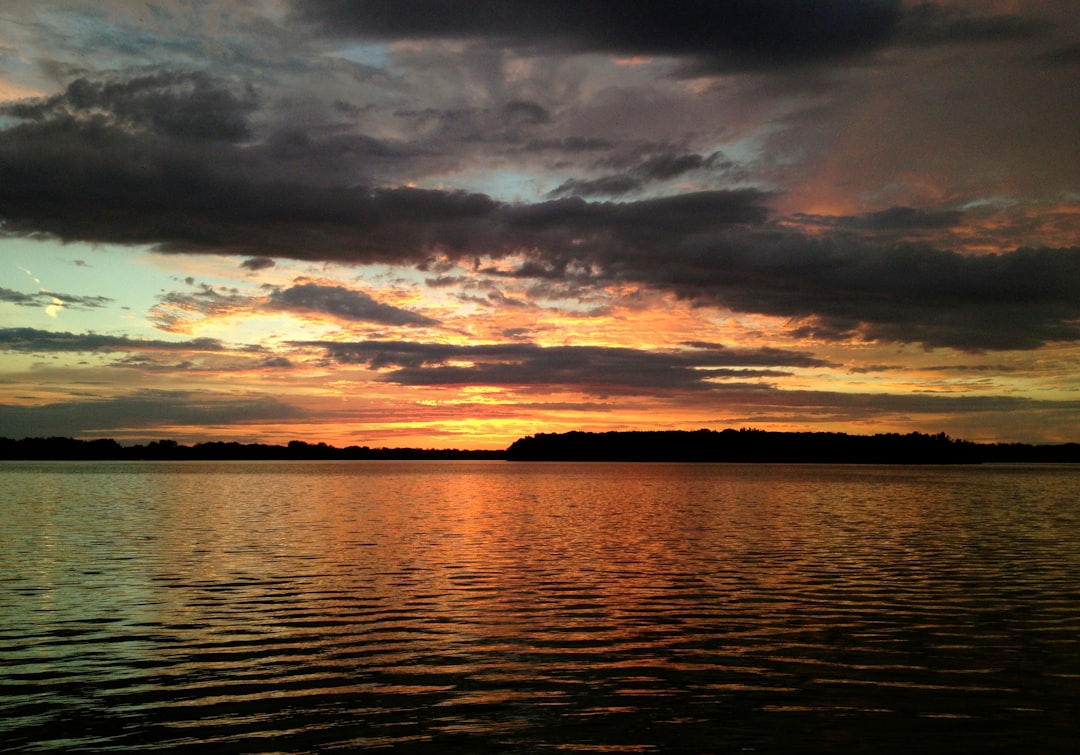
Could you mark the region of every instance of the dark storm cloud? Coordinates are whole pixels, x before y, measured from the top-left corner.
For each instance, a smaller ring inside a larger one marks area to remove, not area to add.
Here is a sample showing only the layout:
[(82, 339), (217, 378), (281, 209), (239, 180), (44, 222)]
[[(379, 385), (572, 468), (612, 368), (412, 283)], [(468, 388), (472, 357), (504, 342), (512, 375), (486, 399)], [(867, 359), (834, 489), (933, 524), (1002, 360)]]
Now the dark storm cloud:
[(198, 251), (265, 257), (279, 250), (281, 256), (319, 258), (329, 246), (376, 259), (393, 259), (426, 243), (421, 218), (446, 225), (496, 206), (488, 198), (463, 194), (341, 186), (317, 183), (322, 176), (336, 176), (340, 163), (353, 164), (372, 156), (403, 160), (399, 153), (379, 155), (370, 138), (345, 134), (312, 143), (301, 135), (291, 141), (275, 133), (268, 142), (238, 145), (232, 141), (249, 133), (243, 120), (250, 106), (224, 82), (199, 75), (163, 74), (126, 80), (93, 82), (80, 79), (58, 95), (0, 107), (0, 114), (20, 121), (0, 133), (0, 220), (7, 235), (51, 234), (63, 240), (151, 244), (163, 250)]
[(271, 295), (267, 306), (272, 309), (329, 314), (343, 319), (392, 325), (437, 325), (437, 321), (410, 311), (379, 302), (367, 294), (338, 286), (330, 286), (306, 283), (275, 291)]
[(204, 73), (162, 72), (156, 74), (114, 81), (95, 81), (79, 78), (69, 83), (64, 92), (51, 97), (12, 104), (3, 109), (11, 116), (30, 121), (53, 121), (64, 118), (108, 118), (116, 123), (145, 129), (166, 136), (180, 139), (238, 141), (250, 136), (246, 117), (255, 107), (255, 95), (249, 91), (240, 96)]
[(275, 177), (274, 157), (255, 148), (177, 138), (118, 123), (108, 114), (73, 118), (50, 103), (35, 108), (31, 102), (19, 105), (24, 121), (0, 133), (0, 219), (7, 234), (51, 234), (63, 240), (154, 245), (158, 250), (364, 263), (378, 262), (417, 263), (436, 252), (452, 257), (475, 255), (499, 256), (551, 242), (578, 243), (568, 234), (643, 233), (642, 239), (655, 241), (660, 234), (762, 221), (768, 216), (760, 191), (706, 192), (627, 205), (593, 204), (568, 200), (518, 207), (475, 193), (415, 189), (314, 185)]
[[(626, 282), (672, 292), (696, 303), (792, 319), (793, 333), (833, 339), (854, 337), (970, 349), (1035, 348), (1048, 341), (1080, 339), (1080, 269), (1077, 249), (1024, 249), (996, 256), (964, 256), (932, 247), (886, 243), (906, 231), (943, 229), (960, 219), (956, 211), (897, 207), (862, 216), (831, 220), (824, 233), (803, 234), (770, 219), (769, 194), (753, 189), (697, 192), (625, 202), (591, 202), (576, 196), (531, 204), (510, 204), (479, 193), (317, 184), (284, 178), (270, 148), (230, 143), (230, 128), (195, 127), (176, 114), (157, 122), (142, 99), (156, 87), (199, 112), (219, 101), (204, 92), (233, 91), (220, 82), (165, 74), (124, 87), (115, 82), (71, 88), (57, 98), (24, 101), (1, 111), (22, 121), (0, 132), (0, 220), (7, 235), (51, 235), (63, 240), (153, 245), (157, 250), (364, 264), (380, 262), (423, 266), (437, 257), (466, 262), (487, 273), (587, 285)], [(623, 155), (625, 175), (644, 181), (722, 164), (722, 159), (651, 146)], [(370, 302), (335, 300), (329, 291), (306, 290), (277, 295), (277, 302), (352, 317), (373, 312)], [(514, 255), (525, 259), (515, 271), (481, 267), (483, 261)], [(382, 312), (392, 324), (420, 324), (416, 316)], [(325, 156), (319, 151), (301, 175), (315, 176)], [(544, 117), (524, 99), (517, 108), (528, 118)], [(246, 113), (241, 95), (233, 94), (233, 115)], [(205, 122), (193, 111), (190, 123)]]
[(7, 234), (50, 234), (66, 241), (155, 245), (160, 250), (319, 259), (335, 256), (362, 262), (416, 260), (424, 257), (428, 245), (441, 244), (450, 248), (469, 239), (468, 224), (487, 219), (500, 205), (487, 197), (473, 194), (406, 189), (338, 188), (296, 183), (263, 175), (272, 168), (258, 161), (258, 154), (234, 148), (177, 141), (113, 126), (101, 119), (62, 119), (25, 123), (0, 132), (0, 219)]
[(273, 397), (247, 394), (237, 395), (204, 392), (143, 390), (129, 395), (105, 399), (66, 402), (35, 406), (0, 405), (0, 424), (6, 436), (13, 438), (59, 436), (84, 437), (89, 434), (172, 425), (188, 425), (202, 427), (298, 419), (305, 416), (304, 412)]
[(896, 34), (902, 15), (899, 0), (807, 0), (795, 3), (784, 0), (728, 0), (724, 2), (669, 2), (662, 0), (641, 0), (630, 6), (618, 0), (551, 0), (539, 4), (530, 0), (468, 0), (450, 4), (437, 0), (306, 0), (293, 4), (300, 17), (315, 23), (327, 35), (382, 39), (467, 39), (528, 49), (674, 56), (692, 60), (698, 67), (714, 70), (800, 64), (849, 56), (884, 44)]
[[(1021, 249), (998, 255), (963, 255), (926, 245), (871, 242), (849, 232), (809, 236), (767, 224), (739, 223), (733, 210), (729, 226), (709, 224), (717, 216), (705, 210), (689, 211), (692, 203), (706, 201), (702, 194), (670, 198), (675, 205), (685, 202), (685, 214), (661, 200), (620, 204), (589, 204), (576, 199), (522, 209), (522, 226), (532, 220), (536, 239), (545, 239), (518, 270), (507, 273), (518, 277), (583, 280), (581, 270), (588, 271), (587, 281), (635, 281), (696, 302), (806, 322), (792, 334), (830, 339), (859, 338), (975, 350), (1036, 348), (1049, 341), (1074, 341), (1080, 337), (1080, 248)], [(914, 218), (909, 223), (947, 223), (948, 218)], [(879, 225), (901, 221), (887, 215), (874, 220)]]
[(968, 256), (919, 245), (871, 244), (843, 236), (818, 239), (763, 229), (722, 234), (700, 239), (689, 237), (662, 255), (649, 255), (625, 248), (593, 264), (599, 276), (646, 282), (653, 287), (670, 289), (684, 298), (747, 312), (812, 321), (796, 335), (905, 342), (970, 350), (1035, 348), (1049, 341), (1072, 341), (1080, 338), (1080, 248), (1019, 250), (1001, 255)]
[(78, 334), (67, 332), (53, 332), (30, 328), (2, 328), (0, 332), (0, 351), (35, 352), (103, 352), (126, 351), (189, 351), (216, 352), (224, 350), (222, 344), (215, 339), (201, 338), (179, 342), (139, 339), (90, 333)]
[(906, 10), (899, 27), (898, 42), (917, 45), (953, 45), (999, 43), (1036, 38), (1046, 33), (1052, 25), (1047, 21), (1036, 17), (994, 13), (986, 14), (968, 9), (927, 2), (912, 5)]
[(560, 239), (587, 250), (599, 250), (596, 242), (607, 242), (614, 245), (651, 247), (658, 242), (677, 245), (696, 234), (721, 232), (736, 227), (759, 225), (765, 222), (769, 213), (764, 203), (769, 195), (754, 189), (727, 191), (703, 191), (631, 202), (587, 202), (579, 198), (568, 198), (531, 205), (505, 206), (499, 216), (509, 236), (520, 233), (557, 243)]
[[(324, 342), (307, 342), (301, 345), (321, 347), (330, 359), (339, 363), (365, 365), (373, 369), (387, 370), (383, 381), (409, 385), (437, 385), (470, 384), (533, 386), (564, 386), (596, 393), (653, 393), (673, 389), (706, 390), (714, 386), (710, 379), (767, 377), (787, 374), (773, 369), (744, 369), (759, 367), (821, 367), (827, 364), (804, 353), (773, 349), (734, 350), (717, 347), (678, 352), (654, 352), (631, 349), (582, 346), (542, 347), (528, 343), (465, 345), (407, 342), (367, 341), (350, 343)], [(470, 362), (472, 366), (459, 366), (459, 362)]]

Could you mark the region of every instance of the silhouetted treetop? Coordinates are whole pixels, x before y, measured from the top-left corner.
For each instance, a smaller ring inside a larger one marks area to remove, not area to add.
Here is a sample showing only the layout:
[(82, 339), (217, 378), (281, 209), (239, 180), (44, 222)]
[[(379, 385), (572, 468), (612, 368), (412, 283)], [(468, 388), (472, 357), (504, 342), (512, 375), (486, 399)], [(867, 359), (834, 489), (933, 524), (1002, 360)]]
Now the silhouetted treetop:
[(215, 441), (186, 446), (171, 440), (159, 440), (127, 447), (109, 439), (87, 441), (55, 438), (25, 438), (19, 441), (0, 437), (0, 459), (23, 460), (159, 460), (164, 461), (225, 460), (348, 460), (501, 459), (505, 457), (505, 451), (402, 448), (371, 448), (364, 446), (335, 447), (322, 442), (313, 444), (297, 440), (290, 441), (286, 446)]
[(980, 444), (951, 438), (944, 433), (877, 434), (870, 436), (820, 432), (774, 432), (745, 428), (740, 430), (644, 431), (594, 433), (575, 431), (559, 434), (539, 434), (518, 439), (508, 449), (492, 451), (444, 449), (344, 447), (294, 440), (284, 446), (215, 441), (186, 446), (171, 440), (159, 440), (140, 445), (123, 446), (112, 439), (81, 440), (61, 437), (12, 439), (0, 438), (0, 460), (398, 460), (507, 459), (517, 461), (663, 461), (698, 462), (887, 463), (1080, 462), (1080, 445)]
[(507, 459), (527, 461), (648, 461), (834, 463), (905, 463), (928, 464), (976, 463), (992, 461), (1080, 461), (1080, 446), (1073, 444), (1058, 446), (1029, 446), (1021, 444), (980, 444), (954, 439), (943, 433), (931, 435), (916, 432), (904, 435), (892, 433), (867, 436), (825, 432), (774, 432), (752, 429), (714, 431), (704, 429), (696, 431), (642, 431), (591, 433), (577, 431), (559, 434), (540, 434), (516, 440), (507, 450)]

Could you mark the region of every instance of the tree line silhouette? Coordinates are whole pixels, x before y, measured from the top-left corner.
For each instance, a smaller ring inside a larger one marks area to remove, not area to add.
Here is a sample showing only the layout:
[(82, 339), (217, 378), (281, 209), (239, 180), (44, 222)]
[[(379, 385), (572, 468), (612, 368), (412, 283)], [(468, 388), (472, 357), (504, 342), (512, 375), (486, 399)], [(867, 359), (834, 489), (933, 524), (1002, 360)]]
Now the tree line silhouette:
[(0, 460), (160, 460), (174, 461), (217, 460), (435, 460), (604, 461), (963, 464), (1002, 462), (1080, 463), (1080, 444), (1038, 445), (1015, 443), (981, 444), (949, 437), (944, 433), (929, 435), (924, 433), (859, 435), (823, 432), (776, 432), (745, 428), (739, 430), (572, 432), (557, 434), (542, 433), (518, 439), (505, 450), (473, 450), (370, 447), (353, 445), (341, 448), (326, 444), (294, 440), (285, 445), (249, 444), (215, 441), (186, 446), (169, 439), (125, 446), (112, 439), (82, 440), (62, 437), (10, 439), (0, 437)]
[(407, 460), (504, 459), (505, 451), (371, 447), (354, 445), (340, 448), (322, 442), (313, 444), (297, 440), (290, 441), (287, 445), (249, 444), (215, 441), (186, 446), (171, 440), (160, 440), (147, 443), (125, 446), (112, 439), (83, 440), (61, 437), (27, 438), (19, 440), (0, 438), (0, 459), (23, 460), (160, 460), (164, 461), (229, 460)]
[(1080, 462), (1080, 444), (1070, 443), (1061, 445), (981, 444), (952, 438), (944, 433), (930, 435), (921, 433), (860, 435), (826, 432), (776, 432), (745, 428), (740, 430), (656, 431), (630, 431), (594, 433), (576, 431), (559, 434), (540, 434), (518, 439), (507, 450), (507, 459), (527, 461), (650, 461), (717, 462), (968, 464), (990, 462)]

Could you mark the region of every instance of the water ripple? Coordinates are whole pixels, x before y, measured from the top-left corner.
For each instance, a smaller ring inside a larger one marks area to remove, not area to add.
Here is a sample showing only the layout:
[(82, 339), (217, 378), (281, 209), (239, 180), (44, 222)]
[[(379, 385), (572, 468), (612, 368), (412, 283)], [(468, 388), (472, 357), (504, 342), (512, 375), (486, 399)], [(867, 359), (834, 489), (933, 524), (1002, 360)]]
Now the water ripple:
[(316, 752), (373, 748), (412, 752), (717, 752), (740, 751), (951, 752), (1075, 751), (1080, 678), (1080, 475), (1068, 468), (930, 469), (747, 467), (718, 465), (310, 464), (128, 465), (0, 466), (9, 498), (0, 515), (0, 751)]

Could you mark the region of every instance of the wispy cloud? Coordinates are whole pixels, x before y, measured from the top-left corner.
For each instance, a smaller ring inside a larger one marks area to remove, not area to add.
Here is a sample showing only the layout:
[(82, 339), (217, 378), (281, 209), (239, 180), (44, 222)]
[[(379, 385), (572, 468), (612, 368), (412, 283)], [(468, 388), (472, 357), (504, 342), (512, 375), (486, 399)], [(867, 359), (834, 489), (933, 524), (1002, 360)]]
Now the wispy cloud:
[(0, 405), (0, 423), (7, 437), (91, 436), (119, 431), (145, 430), (165, 425), (195, 427), (218, 424), (241, 425), (248, 423), (300, 420), (305, 415), (301, 410), (272, 396), (182, 391), (143, 390), (127, 395), (95, 400), (57, 402), (39, 406), (16, 406)]
[(0, 332), (0, 350), (26, 352), (100, 352), (127, 351), (195, 351), (214, 352), (223, 350), (222, 344), (215, 339), (203, 338), (177, 342), (139, 339), (122, 336), (102, 335), (90, 333), (78, 334), (67, 332), (56, 332), (30, 328), (2, 328)]
[(435, 320), (401, 308), (379, 302), (364, 292), (351, 290), (341, 286), (330, 286), (311, 283), (304, 283), (273, 291), (267, 304), (268, 308), (291, 311), (328, 314), (342, 319), (391, 325), (403, 325), (426, 326), (439, 324)]
[(781, 371), (757, 369), (763, 367), (821, 367), (827, 364), (807, 354), (776, 349), (736, 350), (714, 347), (659, 352), (620, 348), (588, 347), (542, 347), (526, 343), (458, 345), (412, 342), (367, 341), (363, 342), (306, 342), (298, 345), (321, 347), (332, 361), (347, 364), (363, 364), (373, 369), (386, 370), (381, 380), (406, 385), (486, 385), (571, 387), (591, 393), (650, 393), (672, 389), (710, 389), (716, 379), (747, 379), (783, 375)]
[(103, 307), (113, 302), (111, 298), (100, 296), (84, 296), (41, 290), (34, 293), (27, 293), (5, 288), (0, 288), (0, 302), (7, 302), (21, 306), (36, 307), (66, 307), (74, 309), (91, 309)]

